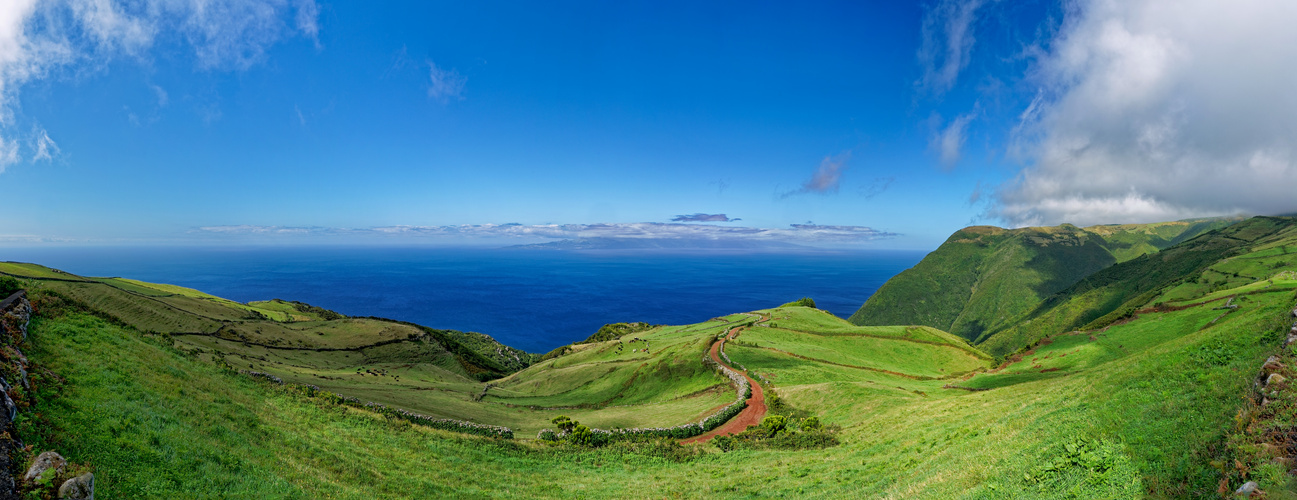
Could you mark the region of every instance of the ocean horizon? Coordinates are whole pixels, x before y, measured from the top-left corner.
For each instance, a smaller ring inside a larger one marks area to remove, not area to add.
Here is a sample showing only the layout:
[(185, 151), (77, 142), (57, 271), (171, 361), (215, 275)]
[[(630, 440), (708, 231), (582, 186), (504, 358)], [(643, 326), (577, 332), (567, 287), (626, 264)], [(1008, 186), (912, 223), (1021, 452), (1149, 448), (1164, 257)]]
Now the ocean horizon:
[(496, 249), (404, 247), (309, 247), (35, 247), (0, 249), (0, 260), (31, 262), (85, 276), (120, 277), (185, 286), (240, 302), (277, 298), (304, 302), (352, 316), (373, 316), (413, 322), (435, 328), (482, 332), (509, 346), (542, 353), (585, 338), (607, 323), (640, 321), (656, 324), (689, 324), (732, 313), (772, 307), (804, 297), (812, 297), (820, 308), (846, 319), (889, 278), (917, 263), (926, 252), (881, 250), (760, 253), (744, 252), (581, 252)]

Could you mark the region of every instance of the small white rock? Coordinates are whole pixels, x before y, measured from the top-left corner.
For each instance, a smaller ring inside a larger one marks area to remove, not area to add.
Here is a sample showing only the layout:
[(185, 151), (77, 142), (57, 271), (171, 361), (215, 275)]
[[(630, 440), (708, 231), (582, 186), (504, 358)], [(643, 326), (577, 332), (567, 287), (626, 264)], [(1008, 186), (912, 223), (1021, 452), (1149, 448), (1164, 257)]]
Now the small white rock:
[(40, 454), (35, 460), (23, 478), (27, 481), (33, 481), (42, 477), (46, 471), (53, 469), (55, 475), (63, 470), (67, 463), (65, 459), (55, 451), (47, 451)]
[(69, 479), (62, 484), (58, 491), (58, 498), (61, 500), (94, 500), (94, 477), (92, 473), (86, 473), (79, 476)]

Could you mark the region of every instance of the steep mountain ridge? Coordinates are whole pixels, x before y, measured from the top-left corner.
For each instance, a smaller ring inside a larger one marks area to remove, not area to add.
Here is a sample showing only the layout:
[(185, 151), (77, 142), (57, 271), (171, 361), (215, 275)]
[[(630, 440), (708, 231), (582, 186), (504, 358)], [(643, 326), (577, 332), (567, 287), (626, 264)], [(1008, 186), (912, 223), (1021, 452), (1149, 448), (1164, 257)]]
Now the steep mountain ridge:
[(1238, 219), (1220, 218), (1149, 224), (1108, 225), (1082, 228), (1072, 225), (1007, 229), (990, 226), (974, 226), (957, 231), (940, 246), (914, 267), (901, 273), (884, 284), (848, 321), (860, 325), (912, 324), (929, 326), (951, 332), (971, 341), (981, 339), (1010, 327), (1050, 297), (1097, 271), (1170, 246), (1208, 231), (1233, 224)]
[(1266, 275), (1242, 276), (1236, 271), (1216, 274), (1231, 275), (1236, 281), (1225, 280), (1214, 283), (1200, 282), (1202, 274), (1229, 261), (1232, 257), (1269, 245), (1278, 245), (1297, 237), (1297, 218), (1260, 216), (1209, 232), (1156, 253), (1147, 254), (1096, 272), (1042, 301), (1040, 305), (1007, 328), (978, 337), (975, 343), (991, 354), (1003, 355), (1028, 345), (1050, 334), (1071, 330), (1101, 328), (1121, 319), (1130, 317), (1137, 309), (1154, 306), (1159, 296), (1169, 294), (1178, 283), (1194, 290), (1182, 290), (1183, 297), (1202, 295), (1213, 288), (1224, 288), (1234, 285), (1266, 279)]

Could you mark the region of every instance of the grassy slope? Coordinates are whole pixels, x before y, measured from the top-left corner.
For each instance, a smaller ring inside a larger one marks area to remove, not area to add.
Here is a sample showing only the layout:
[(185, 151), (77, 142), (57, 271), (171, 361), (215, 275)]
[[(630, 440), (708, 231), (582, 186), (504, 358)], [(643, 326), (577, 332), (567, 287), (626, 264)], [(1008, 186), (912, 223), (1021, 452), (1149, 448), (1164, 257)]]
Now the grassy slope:
[(983, 338), (1012, 326), (1051, 296), (1098, 270), (1164, 248), (1201, 233), (1234, 222), (1228, 218), (1151, 224), (1096, 226), (1083, 229), (1068, 225), (1008, 230), (984, 226), (970, 227), (957, 232), (916, 266), (891, 279), (850, 318), (851, 322), (862, 325), (921, 324), (949, 331), (970, 340)]
[[(1013, 326), (978, 339), (978, 345), (987, 352), (996, 355), (1004, 355), (1030, 344), (1046, 335), (1089, 326), (1103, 326), (1139, 308), (1152, 305), (1160, 294), (1171, 294), (1171, 298), (1188, 298), (1200, 295), (1210, 289), (1219, 289), (1253, 282), (1267, 276), (1242, 274), (1211, 281), (1209, 276), (1223, 274), (1213, 269), (1222, 266), (1229, 270), (1228, 262), (1254, 250), (1267, 250), (1276, 245), (1297, 241), (1297, 222), (1290, 218), (1257, 217), (1205, 234), (1157, 253), (1143, 256), (1097, 272), (1049, 298)], [(1264, 257), (1250, 260), (1271, 266), (1282, 257)], [(1210, 285), (1190, 283), (1206, 280)]]
[[(1276, 346), (1294, 298), (1290, 287), (1278, 286), (1241, 301), (1239, 310), (1202, 329), (1203, 324), (1221, 314), (1211, 305), (1143, 316), (1095, 336), (1065, 336), (997, 372), (929, 380), (843, 366), (883, 362), (894, 354), (856, 348), (836, 353), (846, 363), (830, 364), (736, 344), (726, 348), (733, 360), (775, 381), (775, 390), (794, 405), (821, 415), (827, 423), (842, 426), (840, 447), (805, 451), (742, 450), (723, 454), (704, 446), (705, 454), (684, 463), (668, 460), (657, 449), (577, 451), (456, 436), (383, 420), (360, 411), (327, 405), (231, 374), (98, 319), (77, 315), (33, 322), (31, 357), (67, 379), (61, 394), (40, 406), (45, 423), (29, 422), (38, 448), (56, 447), (74, 461), (92, 464), (105, 497), (221, 495), (266, 498), (478, 497), (852, 496), (861, 494), (894, 498), (1101, 498), (1210, 496), (1217, 485), (1209, 450), (1231, 424), (1234, 408), (1260, 361)], [(848, 326), (824, 335), (809, 333), (832, 319), (804, 307), (764, 310), (780, 328), (753, 328), (739, 338), (778, 335), (808, 352), (852, 338)], [(695, 326), (664, 331), (650, 343), (688, 338), (706, 328)], [(605, 351), (560, 358), (567, 366), (610, 361)], [(974, 353), (947, 342), (942, 345), (914, 343), (983, 363)], [(950, 383), (997, 387), (981, 393), (941, 388)], [(1067, 450), (1078, 444), (1087, 451), (1084, 460)], [(887, 329), (882, 335), (905, 335), (905, 329)]]
[[(431, 363), (461, 378), (499, 377), (517, 370), (534, 359), (531, 355), (502, 345), (481, 334), (429, 329), (409, 324), (375, 318), (347, 318), (325, 321), (315, 311), (301, 310), (290, 303), (276, 300), (242, 304), (187, 288), (119, 278), (87, 278), (32, 264), (0, 262), (0, 273), (30, 279), (35, 287), (53, 292), (109, 313), (123, 322), (141, 331), (171, 334), (190, 347), (209, 348), (216, 345), (239, 345), (248, 349), (284, 348), (354, 349), (365, 352), (361, 347), (399, 340), (411, 340), (409, 349), (382, 348), (371, 350), (387, 361), (396, 361), (402, 351), (412, 354), (404, 363), (417, 364)], [(362, 357), (353, 357), (354, 361), (363, 361)]]

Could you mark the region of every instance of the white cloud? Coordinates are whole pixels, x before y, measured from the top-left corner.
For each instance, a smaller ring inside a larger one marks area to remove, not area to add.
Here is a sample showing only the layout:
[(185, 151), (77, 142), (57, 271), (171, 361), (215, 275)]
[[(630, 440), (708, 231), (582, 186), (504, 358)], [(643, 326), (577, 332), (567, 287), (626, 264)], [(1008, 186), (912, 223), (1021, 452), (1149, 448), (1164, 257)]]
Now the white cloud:
[(9, 166), (18, 162), (19, 158), (18, 153), (18, 146), (16, 141), (6, 139), (0, 136), (0, 174)]
[(1032, 68), (1027, 81), (1039, 87), (1039, 95), (1022, 115), (1012, 148), (1030, 165), (998, 190), (990, 214), (1015, 225), (1030, 224), (1136, 222), (1244, 212), (1263, 214), (1297, 211), (1297, 92), (1297, 29), (1297, 3), (1286, 0), (1088, 0), (1075, 4), (1067, 13), (1063, 26)]
[[(213, 70), (242, 70), (262, 60), (267, 49), (291, 28), (287, 25), (288, 0), (47, 0), (6, 0), (0, 7), (0, 170), (23, 159), (13, 132), (17, 97), (23, 86), (62, 68), (100, 70), (115, 57), (145, 58), (157, 42), (170, 36), (187, 42), (194, 55), (197, 68)], [(297, 0), (296, 28), (314, 40), (318, 35), (318, 9), (313, 0)], [(32, 143), (31, 160), (51, 159), (58, 147), (43, 133)], [(160, 107), (167, 104), (166, 91), (152, 85)]]
[(428, 96), (444, 103), (451, 99), (462, 100), (466, 78), (459, 75), (457, 71), (439, 68), (434, 62), (428, 61), (430, 80), (428, 90)]
[(966, 67), (975, 41), (973, 25), (976, 20), (976, 12), (985, 2), (981, 0), (942, 0), (925, 12), (921, 32), (922, 39), (918, 55), (923, 71), (922, 77), (916, 84), (919, 88), (936, 95), (940, 95), (951, 89), (957, 80), (960, 72)]
[(143, 16), (132, 16), (112, 0), (76, 0), (68, 3), (73, 15), (79, 22), (85, 33), (93, 37), (100, 51), (109, 52), (119, 51), (132, 55), (137, 55), (151, 46), (158, 30), (151, 20)]
[(951, 169), (960, 161), (964, 144), (966, 140), (966, 132), (968, 124), (974, 117), (974, 113), (969, 113), (957, 117), (949, 122), (944, 129), (937, 132), (931, 140), (930, 146), (938, 152), (944, 168)]
[(50, 137), (47, 132), (42, 128), (37, 127), (34, 131), (33, 146), (36, 152), (33, 156), (32, 161), (51, 161), (60, 154), (60, 150), (57, 144)]
[(847, 163), (851, 157), (851, 151), (846, 151), (837, 155), (824, 157), (810, 179), (806, 180), (800, 188), (783, 194), (780, 198), (786, 198), (798, 194), (815, 193), (820, 194), (835, 193), (839, 190), (842, 173), (847, 167)]
[(319, 26), (318, 22), (319, 14), (319, 8), (315, 0), (296, 0), (296, 7), (297, 10), (295, 18), (297, 27), (300, 32), (314, 42), (317, 48), (321, 47), (318, 40)]
[(156, 97), (157, 105), (160, 107), (165, 107), (169, 102), (169, 97), (167, 92), (163, 88), (159, 86), (154, 84), (149, 84), (150, 88), (154, 91)]
[(765, 228), (695, 224), (643, 222), (639, 223), (562, 224), (526, 225), (518, 224), (501, 224), (426, 226), (391, 226), (363, 228), (303, 227), (241, 225), (198, 227), (195, 232), (231, 236), (340, 236), (469, 239), (511, 239), (531, 241), (544, 240), (601, 238), (687, 240), (734, 240), (806, 243), (855, 243), (890, 238), (898, 235), (864, 226), (793, 224), (786, 228)]

